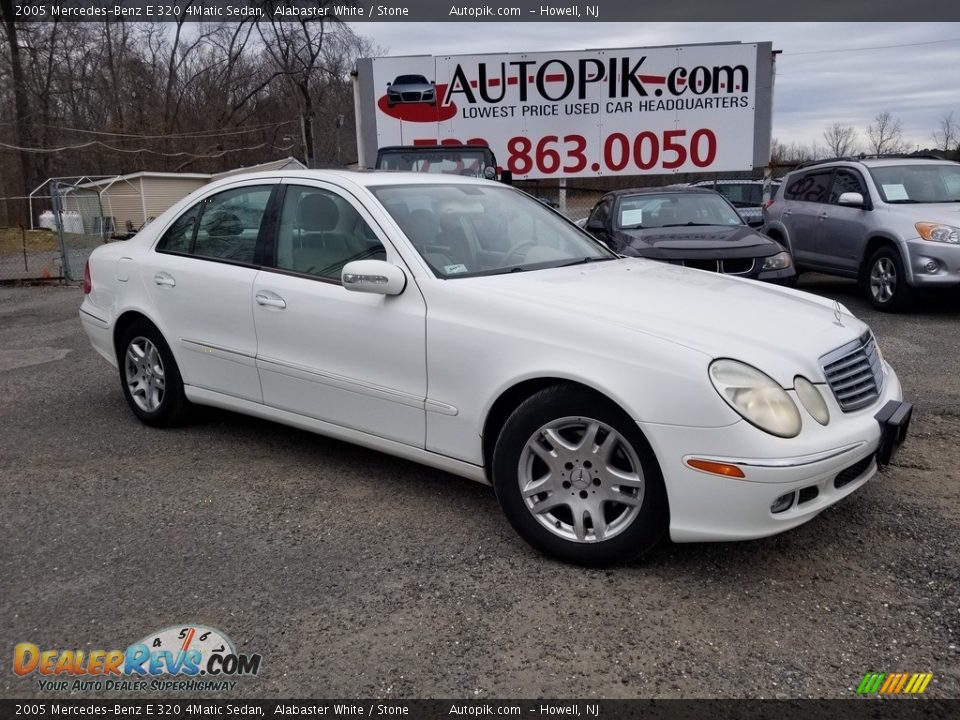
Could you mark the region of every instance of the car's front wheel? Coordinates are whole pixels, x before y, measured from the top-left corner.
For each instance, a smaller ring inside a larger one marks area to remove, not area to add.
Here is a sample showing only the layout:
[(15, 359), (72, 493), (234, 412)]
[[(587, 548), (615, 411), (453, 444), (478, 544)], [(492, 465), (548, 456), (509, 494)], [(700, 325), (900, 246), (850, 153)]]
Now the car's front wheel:
[(151, 323), (141, 320), (133, 324), (123, 333), (118, 349), (121, 383), (124, 395), (133, 412), (146, 424), (159, 427), (169, 427), (184, 421), (191, 404), (185, 397), (182, 379), (172, 353), (161, 334)]
[(912, 289), (907, 283), (901, 259), (896, 249), (889, 247), (882, 247), (873, 254), (869, 261), (865, 278), (867, 292), (872, 305), (879, 310), (887, 312), (896, 312), (906, 309), (912, 300)]
[(507, 517), (519, 534), (536, 548), (565, 561), (588, 565), (602, 565), (629, 560), (646, 552), (664, 536), (669, 522), (668, 507), (660, 468), (635, 422), (613, 403), (582, 387), (559, 385), (543, 389), (521, 404), (508, 419), (496, 443), (493, 459), (493, 478), (497, 496)]

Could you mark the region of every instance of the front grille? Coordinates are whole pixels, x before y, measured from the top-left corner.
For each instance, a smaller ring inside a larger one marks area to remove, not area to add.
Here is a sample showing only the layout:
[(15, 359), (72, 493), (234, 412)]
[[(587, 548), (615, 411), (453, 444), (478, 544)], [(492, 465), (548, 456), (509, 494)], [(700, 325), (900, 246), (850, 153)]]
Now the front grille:
[(715, 272), (719, 272), (719, 262), (716, 260), (706, 260), (686, 259), (681, 261), (684, 266), (686, 267)]
[(869, 455), (856, 463), (848, 467), (837, 474), (834, 480), (834, 488), (839, 489), (861, 477), (873, 463), (874, 459), (874, 455)]
[(869, 331), (858, 339), (824, 356), (820, 360), (826, 379), (843, 412), (850, 412), (871, 404), (881, 393), (883, 386), (883, 376), (880, 357), (874, 340)]
[(741, 259), (724, 259), (721, 263), (721, 272), (728, 274), (746, 275), (752, 272), (755, 262), (753, 258), (743, 258)]
[(406, 102), (415, 102), (421, 100), (421, 92), (403, 92), (402, 95), (402, 99)]

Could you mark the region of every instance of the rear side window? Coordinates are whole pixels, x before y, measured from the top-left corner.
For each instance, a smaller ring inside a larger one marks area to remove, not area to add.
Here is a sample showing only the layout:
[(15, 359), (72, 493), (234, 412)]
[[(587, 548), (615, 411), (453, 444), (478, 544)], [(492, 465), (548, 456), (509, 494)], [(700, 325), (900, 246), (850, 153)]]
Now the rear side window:
[(256, 243), (272, 190), (272, 186), (246, 186), (229, 190), (206, 198), (189, 209), (172, 224), (157, 245), (157, 251), (193, 255), (204, 258), (225, 260), (253, 265)]
[(805, 173), (790, 181), (785, 190), (784, 199), (820, 203), (826, 203), (833, 173), (833, 169), (827, 169)]

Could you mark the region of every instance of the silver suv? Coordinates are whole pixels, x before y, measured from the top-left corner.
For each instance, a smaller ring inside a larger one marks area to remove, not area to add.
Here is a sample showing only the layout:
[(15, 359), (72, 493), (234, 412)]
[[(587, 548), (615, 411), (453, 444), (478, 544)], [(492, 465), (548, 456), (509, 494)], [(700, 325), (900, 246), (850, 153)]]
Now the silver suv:
[(764, 210), (764, 232), (791, 250), (798, 272), (806, 270), (859, 278), (875, 308), (885, 311), (898, 311), (908, 307), (915, 288), (948, 288), (960, 285), (960, 163), (936, 159), (905, 157), (881, 159), (848, 159), (825, 161), (804, 167), (787, 175), (775, 196)]

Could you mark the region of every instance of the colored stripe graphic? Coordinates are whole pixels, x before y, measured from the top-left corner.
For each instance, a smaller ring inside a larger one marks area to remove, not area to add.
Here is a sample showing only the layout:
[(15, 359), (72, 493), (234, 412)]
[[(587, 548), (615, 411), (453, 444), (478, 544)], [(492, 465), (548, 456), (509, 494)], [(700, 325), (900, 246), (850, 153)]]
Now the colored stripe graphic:
[(856, 690), (856, 694), (920, 694), (924, 692), (933, 677), (932, 673), (871, 673), (865, 674)]

